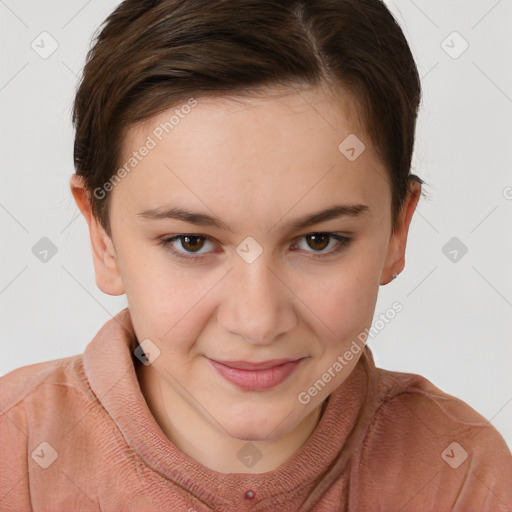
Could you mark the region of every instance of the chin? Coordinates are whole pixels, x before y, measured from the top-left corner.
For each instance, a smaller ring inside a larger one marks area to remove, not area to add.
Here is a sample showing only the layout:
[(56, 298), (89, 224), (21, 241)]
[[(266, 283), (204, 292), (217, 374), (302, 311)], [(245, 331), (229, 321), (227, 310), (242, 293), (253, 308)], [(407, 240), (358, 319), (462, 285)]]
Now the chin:
[(277, 440), (289, 432), (285, 429), (280, 428), (279, 431), (272, 431), (272, 429), (267, 430), (266, 426), (259, 429), (258, 425), (253, 424), (249, 426), (237, 425), (232, 426), (228, 429), (226, 429), (228, 433), (232, 438), (242, 440), (240, 441), (267, 442)]
[(234, 417), (223, 424), (224, 429), (231, 437), (245, 441), (270, 441), (277, 440), (289, 433), (296, 426), (295, 415), (289, 413), (283, 415), (283, 408), (278, 408), (277, 413), (273, 407), (273, 410), (263, 409), (258, 412), (253, 408), (242, 415), (238, 418)]

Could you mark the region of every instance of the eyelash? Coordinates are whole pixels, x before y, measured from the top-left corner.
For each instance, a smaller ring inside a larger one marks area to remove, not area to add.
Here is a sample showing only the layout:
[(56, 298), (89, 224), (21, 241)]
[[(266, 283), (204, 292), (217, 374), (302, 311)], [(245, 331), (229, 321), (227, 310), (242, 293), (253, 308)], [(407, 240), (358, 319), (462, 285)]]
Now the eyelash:
[[(199, 255), (192, 253), (184, 253), (173, 248), (172, 247), (172, 242), (179, 240), (187, 236), (202, 238), (208, 241), (213, 242), (214, 239), (206, 235), (202, 235), (189, 233), (175, 235), (164, 238), (159, 243), (174, 254), (177, 258), (191, 262), (199, 260), (203, 260), (208, 256), (203, 256), (204, 252)], [(333, 255), (339, 253), (349, 245), (352, 240), (352, 238), (333, 232), (312, 232), (298, 238), (299, 241), (311, 235), (326, 235), (336, 240), (338, 243), (334, 248), (327, 252), (312, 253), (311, 257), (314, 259), (325, 258)], [(190, 254), (186, 256), (183, 254)]]

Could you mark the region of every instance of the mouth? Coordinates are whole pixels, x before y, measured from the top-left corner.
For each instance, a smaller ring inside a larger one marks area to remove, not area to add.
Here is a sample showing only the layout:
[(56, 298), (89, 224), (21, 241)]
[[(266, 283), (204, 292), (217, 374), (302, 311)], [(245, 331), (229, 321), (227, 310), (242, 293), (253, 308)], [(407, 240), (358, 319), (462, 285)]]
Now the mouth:
[(260, 391), (270, 389), (280, 384), (294, 372), (304, 358), (297, 359), (286, 359), (272, 360), (261, 362), (235, 361), (218, 361), (209, 359), (210, 363), (221, 376), (228, 381), (241, 389), (255, 391)]

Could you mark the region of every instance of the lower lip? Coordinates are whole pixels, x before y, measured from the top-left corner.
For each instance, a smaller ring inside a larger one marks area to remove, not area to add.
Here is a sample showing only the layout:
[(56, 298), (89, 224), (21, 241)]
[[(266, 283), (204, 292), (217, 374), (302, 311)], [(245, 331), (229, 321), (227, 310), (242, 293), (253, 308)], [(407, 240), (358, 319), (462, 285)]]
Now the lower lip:
[(253, 370), (238, 369), (230, 367), (213, 360), (209, 360), (213, 367), (218, 371), (220, 375), (233, 384), (245, 390), (260, 391), (270, 389), (276, 386), (282, 382), (293, 373), (300, 363), (301, 359), (293, 361), (267, 369)]

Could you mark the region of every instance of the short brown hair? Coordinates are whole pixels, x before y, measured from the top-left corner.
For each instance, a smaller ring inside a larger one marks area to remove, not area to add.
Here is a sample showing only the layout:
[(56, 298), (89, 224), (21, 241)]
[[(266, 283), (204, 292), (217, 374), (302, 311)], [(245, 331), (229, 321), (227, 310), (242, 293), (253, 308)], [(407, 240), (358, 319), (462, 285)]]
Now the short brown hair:
[(358, 103), (359, 119), (388, 170), (392, 199), (392, 220), (394, 225), (406, 195), (410, 178), (424, 182), (410, 172), (421, 87), (416, 65), (402, 30), (381, 0), (124, 0), (101, 26), (88, 55), (74, 103), (73, 122), (75, 128), (74, 159), (76, 174), (82, 177), (89, 193), (93, 212), (107, 232), (111, 236), (108, 209), (110, 193), (99, 199), (93, 192), (110, 180), (120, 165), (123, 142), (127, 129), (192, 97), (241, 95), (273, 86), (313, 86), (325, 83), (351, 93)]

